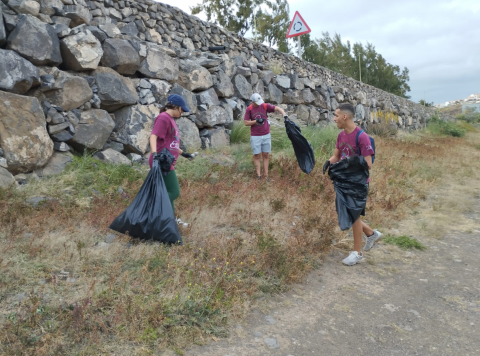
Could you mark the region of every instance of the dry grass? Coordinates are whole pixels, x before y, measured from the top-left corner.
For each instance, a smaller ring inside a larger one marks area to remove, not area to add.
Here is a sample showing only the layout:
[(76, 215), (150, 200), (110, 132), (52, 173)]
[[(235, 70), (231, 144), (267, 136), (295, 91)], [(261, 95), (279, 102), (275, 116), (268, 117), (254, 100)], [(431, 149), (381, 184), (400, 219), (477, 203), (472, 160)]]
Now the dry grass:
[[(322, 175), (320, 163), (310, 176), (304, 175), (291, 155), (279, 154), (271, 162), (273, 183), (257, 182), (254, 172), (246, 171), (245, 161), (249, 154), (247, 147), (225, 149), (223, 161), (235, 164), (206, 164), (212, 157), (204, 157), (200, 174), (179, 168), (181, 188), (177, 209), (182, 219), (191, 225), (182, 231), (185, 246), (174, 248), (120, 238), (113, 244), (103, 244), (109, 223), (130, 203), (140, 186), (145, 171), (117, 172), (120, 176), (105, 183), (107, 177), (116, 177), (109, 171), (101, 181), (93, 180), (87, 184), (81, 183), (89, 164), (42, 183), (31, 183), (25, 190), (0, 191), (0, 353), (10, 355), (149, 355), (168, 348), (178, 350), (192, 343), (204, 343), (208, 338), (226, 336), (229, 321), (243, 318), (257, 298), (287, 288), (290, 283), (301, 281), (308, 271), (318, 267), (321, 255), (332, 247), (332, 240), (340, 241), (333, 248), (349, 248), (350, 241), (338, 230), (334, 205), (334, 192), (328, 177)], [(438, 138), (418, 134), (392, 139), (376, 138), (377, 151), (369, 197), (367, 217), (369, 223), (378, 227), (398, 227), (398, 222), (424, 202), (428, 191), (437, 185), (439, 179), (453, 172), (461, 184), (461, 177), (475, 172), (466, 162), (479, 158), (461, 158), (466, 146), (479, 157), (475, 139)], [(25, 205), (25, 198), (41, 194), (58, 198), (36, 208)], [(87, 194), (89, 187), (99, 190), (99, 194)], [(123, 197), (117, 192), (119, 180), (124, 191)]]

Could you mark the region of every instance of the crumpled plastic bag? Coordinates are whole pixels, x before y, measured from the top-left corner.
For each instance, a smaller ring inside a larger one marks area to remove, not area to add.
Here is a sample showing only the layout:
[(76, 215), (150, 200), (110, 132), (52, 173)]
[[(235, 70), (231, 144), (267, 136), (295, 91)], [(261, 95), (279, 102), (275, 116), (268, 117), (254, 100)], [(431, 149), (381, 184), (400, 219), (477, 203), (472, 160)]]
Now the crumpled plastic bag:
[(368, 194), (368, 186), (367, 182), (369, 177), (369, 172), (368, 165), (363, 156), (352, 156), (334, 164), (329, 167), (329, 176), (333, 183), (336, 194), (336, 207), (339, 225), (342, 231), (350, 229), (355, 221), (362, 215), (365, 215), (365, 210)]
[(297, 160), (299, 166), (304, 173), (309, 174), (313, 169), (315, 165), (315, 161), (314, 152), (312, 147), (309, 142), (305, 139), (301, 133), (301, 130), (299, 126), (289, 119), (287, 118), (285, 121), (285, 125), (287, 136), (291, 140)]
[(159, 163), (163, 176), (165, 176), (170, 173), (171, 169), (171, 167), (173, 164), (175, 160), (175, 156), (166, 148), (164, 148), (158, 155), (160, 156), (156, 159), (158, 159)]
[(182, 244), (182, 240), (162, 175), (162, 170), (157, 160), (154, 160), (152, 167), (135, 199), (125, 211), (112, 222), (110, 229), (126, 234), (133, 237), (145, 240), (151, 240), (171, 244)]

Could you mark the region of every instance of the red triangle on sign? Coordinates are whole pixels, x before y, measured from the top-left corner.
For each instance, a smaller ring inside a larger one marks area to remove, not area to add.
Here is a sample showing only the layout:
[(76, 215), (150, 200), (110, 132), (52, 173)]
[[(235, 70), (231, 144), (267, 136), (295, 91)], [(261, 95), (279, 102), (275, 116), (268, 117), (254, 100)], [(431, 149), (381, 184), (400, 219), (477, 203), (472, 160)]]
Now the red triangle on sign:
[(286, 38), (290, 38), (301, 35), (306, 34), (311, 32), (311, 30), (298, 11), (296, 11), (287, 33)]

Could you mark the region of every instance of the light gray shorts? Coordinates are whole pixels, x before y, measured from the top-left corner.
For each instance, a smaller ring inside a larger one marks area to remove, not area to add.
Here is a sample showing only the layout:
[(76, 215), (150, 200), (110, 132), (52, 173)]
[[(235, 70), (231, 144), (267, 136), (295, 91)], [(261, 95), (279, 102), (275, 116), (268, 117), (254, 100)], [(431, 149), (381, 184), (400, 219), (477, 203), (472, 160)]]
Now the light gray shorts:
[(271, 134), (266, 134), (268, 135), (260, 136), (251, 136), (251, 145), (253, 152), (254, 156), (255, 155), (262, 153), (262, 152), (269, 153), (271, 152)]

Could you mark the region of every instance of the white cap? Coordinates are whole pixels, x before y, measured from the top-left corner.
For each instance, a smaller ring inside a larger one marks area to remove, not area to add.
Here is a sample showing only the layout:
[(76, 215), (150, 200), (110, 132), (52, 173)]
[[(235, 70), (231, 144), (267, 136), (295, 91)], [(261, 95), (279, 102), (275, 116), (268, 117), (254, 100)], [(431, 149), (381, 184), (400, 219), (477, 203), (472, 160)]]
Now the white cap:
[(255, 93), (251, 96), (250, 100), (256, 104), (258, 105), (262, 105), (264, 102), (262, 98), (259, 93)]

